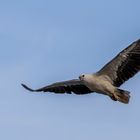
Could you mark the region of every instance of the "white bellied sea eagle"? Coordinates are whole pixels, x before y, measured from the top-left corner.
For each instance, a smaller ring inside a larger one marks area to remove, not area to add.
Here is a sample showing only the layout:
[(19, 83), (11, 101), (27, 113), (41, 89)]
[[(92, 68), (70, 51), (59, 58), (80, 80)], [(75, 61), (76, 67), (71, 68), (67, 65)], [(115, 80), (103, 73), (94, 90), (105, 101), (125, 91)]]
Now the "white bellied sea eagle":
[(50, 85), (34, 90), (28, 87), (24, 84), (22, 84), (23, 87), (28, 90), (34, 92), (42, 92), (40, 91), (47, 92), (62, 93), (66, 93), (71, 94), (72, 92), (79, 95), (91, 93), (95, 92), (109, 96), (112, 100), (121, 102), (127, 104), (129, 103), (130, 96), (130, 92), (119, 88), (122, 84), (130, 78), (134, 76), (140, 69), (140, 39), (134, 42), (125, 49), (122, 51), (113, 59), (108, 63), (100, 70), (97, 72), (93, 74), (83, 74), (79, 76), (79, 78), (67, 81), (59, 82), (54, 83)]

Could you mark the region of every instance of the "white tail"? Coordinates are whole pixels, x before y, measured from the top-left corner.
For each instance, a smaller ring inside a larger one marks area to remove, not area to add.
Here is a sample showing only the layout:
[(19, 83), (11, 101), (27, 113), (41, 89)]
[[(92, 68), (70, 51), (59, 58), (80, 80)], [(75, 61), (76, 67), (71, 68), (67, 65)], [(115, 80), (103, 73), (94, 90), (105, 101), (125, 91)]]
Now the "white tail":
[(131, 92), (120, 89), (117, 89), (117, 92), (115, 92), (115, 96), (117, 96), (117, 100), (123, 103), (128, 104), (129, 102), (130, 97), (130, 93)]

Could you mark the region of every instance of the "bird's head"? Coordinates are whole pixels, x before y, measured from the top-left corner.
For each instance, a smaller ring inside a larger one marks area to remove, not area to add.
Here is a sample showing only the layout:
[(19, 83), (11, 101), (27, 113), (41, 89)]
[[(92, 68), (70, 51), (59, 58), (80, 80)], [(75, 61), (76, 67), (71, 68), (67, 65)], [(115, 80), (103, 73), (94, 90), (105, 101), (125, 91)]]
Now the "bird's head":
[(84, 81), (85, 75), (86, 74), (81, 74), (79, 77), (80, 80), (83, 81)]
[(93, 79), (93, 75), (89, 74), (81, 74), (79, 77), (80, 80), (83, 81), (89, 81), (92, 77)]

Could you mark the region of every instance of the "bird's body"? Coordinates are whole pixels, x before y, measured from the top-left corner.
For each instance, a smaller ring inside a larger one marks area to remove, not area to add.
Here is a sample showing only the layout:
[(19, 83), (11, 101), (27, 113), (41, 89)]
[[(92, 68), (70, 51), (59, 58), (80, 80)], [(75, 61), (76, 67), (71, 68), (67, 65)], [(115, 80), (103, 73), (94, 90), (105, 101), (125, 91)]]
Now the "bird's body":
[[(129, 97), (130, 97), (128, 92), (123, 90), (121, 90), (116, 87), (112, 85), (110, 81), (111, 81), (109, 77), (105, 75), (98, 75), (97, 73), (95, 74), (84, 74), (84, 76), (79, 77), (81, 81), (83, 81), (86, 86), (93, 92), (95, 92), (101, 94), (107, 95), (112, 99), (116, 101), (118, 100), (119, 101), (124, 103), (128, 103), (129, 99)], [(122, 91), (126, 93), (128, 93), (127, 96), (128, 98), (124, 100), (123, 98), (122, 100), (123, 93), (119, 91)]]
[(114, 91), (115, 89), (115, 87), (110, 83), (106, 77), (102, 75), (103, 76), (99, 76), (96, 74), (85, 74), (83, 78), (83, 79), (81, 78), (85, 84), (90, 90), (98, 93), (102, 93), (106, 95), (107, 95), (108, 91), (110, 93)]
[(94, 92), (102, 94), (109, 96), (112, 100), (117, 101), (119, 101), (123, 103), (129, 103), (129, 100), (130, 96), (128, 91), (120, 89), (119, 88), (123, 83), (135, 75), (140, 69), (140, 40), (137, 40), (137, 41), (133, 43), (121, 52), (113, 59), (108, 63), (100, 70), (97, 72), (93, 74), (88, 74), (80, 75), (78, 79), (60, 82), (55, 83), (36, 90), (31, 89), (25, 85), (23, 84), (21, 85), (25, 88), (30, 91), (34, 92), (38, 92), (42, 91), (46, 92), (63, 93), (67, 93), (71, 94), (72, 92), (76, 94), (86, 94)]

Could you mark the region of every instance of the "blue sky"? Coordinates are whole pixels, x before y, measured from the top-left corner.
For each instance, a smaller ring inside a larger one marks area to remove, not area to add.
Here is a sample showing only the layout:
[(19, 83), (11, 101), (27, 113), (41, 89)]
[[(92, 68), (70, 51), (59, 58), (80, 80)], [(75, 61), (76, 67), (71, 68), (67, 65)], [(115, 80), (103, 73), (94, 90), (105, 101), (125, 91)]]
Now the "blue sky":
[(129, 105), (125, 105), (118, 102), (114, 102), (107, 97), (101, 95), (95, 94), (80, 96), (63, 94), (63, 95), (37, 93), (33, 94), (23, 89), (19, 84), (23, 82), (34, 88), (44, 86), (53, 82), (67, 80), (76, 78), (82, 73), (90, 73), (95, 72), (99, 69), (119, 52), (131, 43), (140, 37), (140, 21), (139, 17), (140, 11), (140, 0), (134, 0), (133, 1), (119, 0), (115, 1), (111, 0), (85, 0), (87, 1), (75, 0), (68, 1), (60, 0), (26, 0), (22, 1), (14, 0), (10, 1), (4, 0), (0, 2), (0, 62), (1, 66), (0, 71), (0, 131), (0, 139), (7, 140), (40, 140), (38, 139), (47, 140), (94, 140), (92, 139), (101, 140), (123, 140), (125, 139), (130, 140), (140, 138), (140, 124), (139, 126), (140, 111), (139, 107), (140, 103), (140, 89), (139, 85), (140, 81), (140, 75), (138, 74), (121, 87), (131, 91), (131, 99)]

